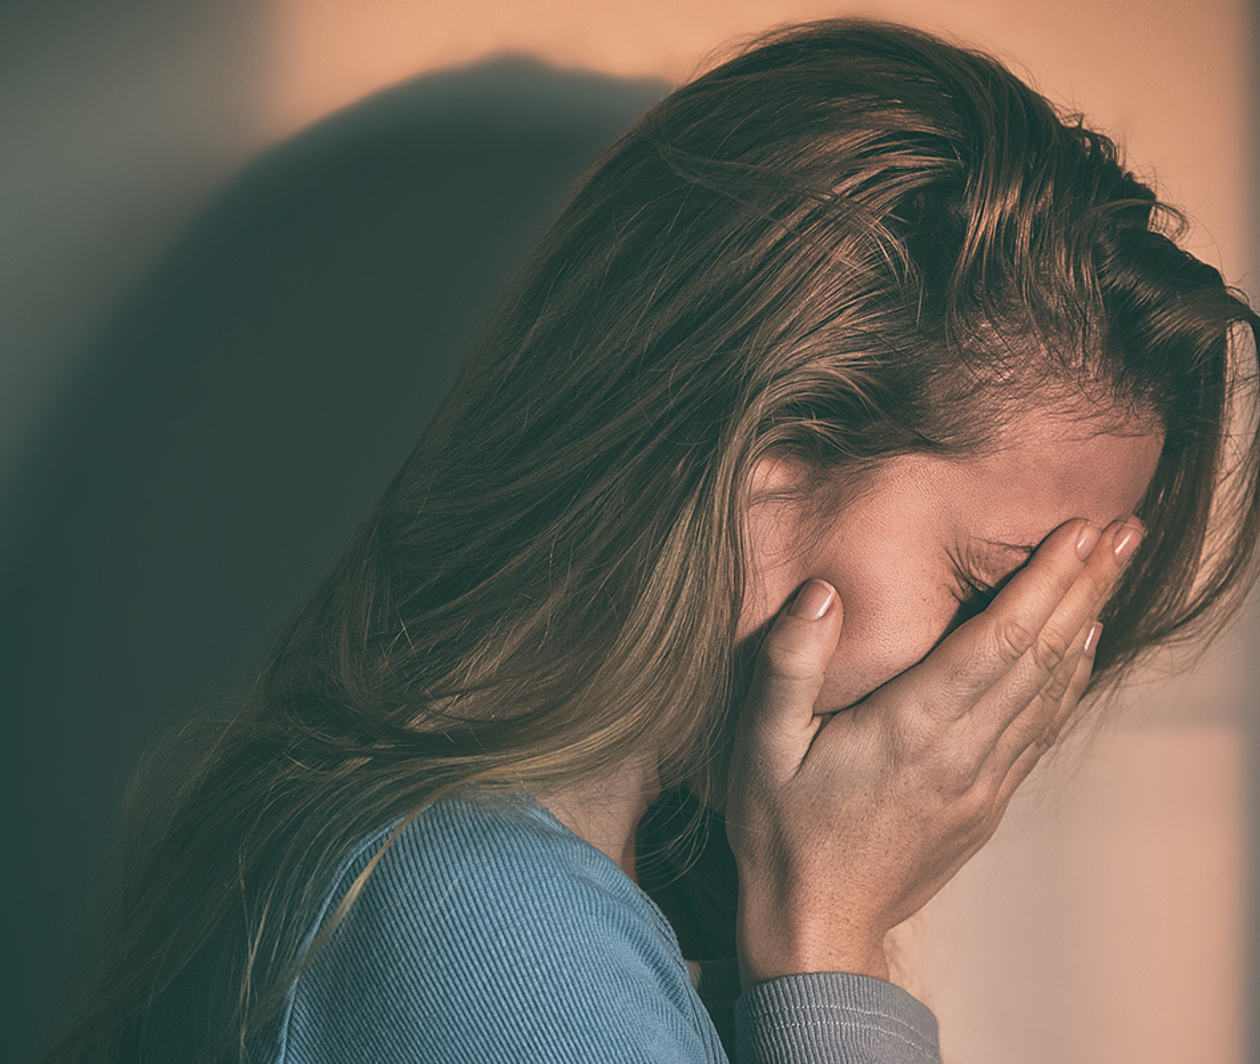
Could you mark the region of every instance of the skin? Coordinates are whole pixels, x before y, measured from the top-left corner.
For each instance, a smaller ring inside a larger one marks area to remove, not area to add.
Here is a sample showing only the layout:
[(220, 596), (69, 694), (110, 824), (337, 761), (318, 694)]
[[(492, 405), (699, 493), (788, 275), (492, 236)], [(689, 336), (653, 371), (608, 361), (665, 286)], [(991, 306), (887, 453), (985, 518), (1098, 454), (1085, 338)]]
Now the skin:
[[(766, 459), (754, 471), (748, 526), (752, 562), (737, 634), (739, 652), (752, 654), (769, 624), (807, 578), (820, 577), (834, 586), (844, 604), (844, 623), (813, 710), (821, 716), (850, 706), (921, 660), (965, 619), (959, 599), (969, 596), (959, 577), (998, 585), (1026, 561), (1031, 549), (1071, 518), (1085, 518), (1103, 527), (1132, 513), (1153, 476), (1163, 444), (1162, 432), (1134, 423), (1116, 433), (1096, 422), (1068, 421), (1037, 411), (1011, 425), (994, 453), (959, 461), (916, 455), (891, 458), (873, 473), (863, 492), (821, 529), (810, 527), (797, 508), (772, 494), (793, 484), (801, 471), (788, 462)], [(594, 793), (558, 792), (538, 796), (569, 828), (605, 853), (634, 877), (634, 828), (659, 789), (651, 755), (633, 756)], [(992, 541), (1024, 546), (1025, 550), (998, 547)]]
[[(1068, 424), (1044, 415), (1027, 416), (1009, 431), (1003, 449), (983, 457), (952, 461), (925, 455), (899, 456), (884, 463), (873, 475), (867, 491), (829, 522), (819, 539), (800, 549), (813, 532), (788, 503), (756, 503), (759, 495), (789, 486), (800, 473), (784, 462), (764, 462), (755, 473), (750, 522), (753, 562), (738, 633), (741, 648), (747, 654), (759, 633), (803, 582), (814, 575), (834, 585), (845, 605), (845, 623), (815, 709), (820, 715), (847, 707), (926, 656), (959, 622), (960, 597), (968, 596), (959, 574), (979, 583), (998, 584), (1025, 562), (1030, 551), (1056, 527), (1077, 516), (1104, 526), (1133, 512), (1153, 476), (1163, 443), (1163, 434), (1127, 427), (1134, 435), (1096, 434), (1089, 424)], [(1024, 551), (1000, 547), (989, 541), (1025, 546)]]

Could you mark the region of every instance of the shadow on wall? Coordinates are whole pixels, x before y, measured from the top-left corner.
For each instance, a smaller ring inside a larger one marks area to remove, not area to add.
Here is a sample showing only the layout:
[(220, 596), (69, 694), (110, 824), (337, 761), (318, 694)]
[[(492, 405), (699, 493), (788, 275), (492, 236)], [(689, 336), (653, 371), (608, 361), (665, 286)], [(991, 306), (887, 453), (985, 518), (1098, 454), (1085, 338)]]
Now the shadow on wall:
[(496, 291), (557, 211), (569, 186), (609, 142), (670, 88), (660, 81), (621, 81), (551, 68), (513, 55), (411, 81), (328, 118), (256, 162), (209, 208), (96, 341), (9, 503), (0, 573), (10, 621), (3, 666), (10, 704), (5, 806), (10, 843), (7, 911), (16, 915), (7, 968), (24, 976), (6, 996), (6, 1059), (26, 1059), (77, 941), (85, 934), (110, 869), (121, 793), (141, 751), (156, 735), (198, 710), (228, 702), (266, 640), (316, 583), (413, 445), (450, 384), (460, 351)]

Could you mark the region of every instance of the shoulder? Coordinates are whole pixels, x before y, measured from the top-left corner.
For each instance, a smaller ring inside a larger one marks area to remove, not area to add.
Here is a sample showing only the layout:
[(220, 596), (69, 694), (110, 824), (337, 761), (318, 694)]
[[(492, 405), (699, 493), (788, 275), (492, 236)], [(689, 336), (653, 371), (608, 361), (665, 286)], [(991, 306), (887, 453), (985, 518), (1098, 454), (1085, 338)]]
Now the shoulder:
[(518, 900), (543, 901), (587, 887), (630, 901), (634, 895), (634, 885), (608, 857), (572, 832), (542, 805), (524, 795), (441, 801), (427, 808), (398, 834), (395, 851), (382, 858), (383, 882), (431, 901), (439, 883), (451, 888), (462, 884), (464, 891), (440, 889), (442, 904), (457, 905), (465, 898), (487, 893), (503, 904)]
[[(434, 944), (468, 931), (481, 950), (486, 950), (486, 929), (520, 927), (526, 943), (553, 930), (617, 939), (629, 936), (678, 949), (675, 934), (660, 910), (612, 860), (562, 824), (548, 809), (524, 795), (438, 801), (405, 826), (382, 852), (392, 828), (375, 834), (356, 855), (335, 887), (332, 897), (339, 898), (378, 851), (382, 854), (352, 911), (363, 931), (418, 923), (417, 931)], [(558, 926), (539, 921), (548, 915), (560, 919)], [(680, 954), (677, 967), (686, 973)]]
[(403, 827), (382, 852), (393, 826), (364, 841), (330, 891), (326, 910), (330, 912), (368, 863), (381, 854), (341, 925), (297, 982), (286, 1028), (287, 1064), (332, 1060), (480, 1060), (522, 1059), (693, 1060), (720, 1059), (707, 1050), (709, 1034), (673, 931), (655, 905), (607, 856), (576, 835), (532, 799), (493, 799), (437, 802)]

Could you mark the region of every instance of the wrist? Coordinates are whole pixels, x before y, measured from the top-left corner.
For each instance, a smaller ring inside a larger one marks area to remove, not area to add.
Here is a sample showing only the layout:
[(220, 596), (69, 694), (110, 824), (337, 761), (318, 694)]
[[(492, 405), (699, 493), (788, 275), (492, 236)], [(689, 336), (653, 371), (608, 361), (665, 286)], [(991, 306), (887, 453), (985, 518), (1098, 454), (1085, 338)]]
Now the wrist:
[(759, 920), (747, 913), (742, 905), (737, 913), (736, 940), (741, 986), (746, 989), (753, 984), (782, 976), (815, 972), (842, 972), (865, 975), (889, 981), (890, 972), (882, 933), (866, 930), (810, 926), (781, 917)]
[(836, 972), (869, 976), (888, 982), (890, 973), (886, 955), (880, 947), (868, 949), (848, 949), (841, 947), (824, 952), (816, 951), (795, 951), (746, 949), (741, 946), (737, 947), (741, 988), (746, 989), (755, 984), (784, 976), (820, 972)]

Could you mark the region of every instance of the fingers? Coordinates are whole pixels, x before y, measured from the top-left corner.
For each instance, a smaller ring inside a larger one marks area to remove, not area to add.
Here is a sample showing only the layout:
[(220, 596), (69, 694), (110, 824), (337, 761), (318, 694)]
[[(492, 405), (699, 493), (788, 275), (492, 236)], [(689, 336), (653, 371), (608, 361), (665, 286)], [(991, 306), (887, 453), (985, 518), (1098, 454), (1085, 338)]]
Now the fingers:
[(1058, 740), (1068, 719), (1072, 716), (1091, 677), (1096, 650), (1103, 626), (1100, 622), (1095, 621), (1086, 631), (1086, 638), (1066, 695), (1052, 718), (1050, 725), (1044, 731), (1039, 741), (1044, 750), (1048, 750)]
[(893, 681), (923, 693), (930, 692), (931, 702), (920, 709), (938, 719), (954, 720), (970, 712), (982, 695), (995, 686), (1037, 643), (1037, 638), (1081, 573), (1098, 530), (1091, 522), (1074, 518), (1051, 533), (1023, 567), (1012, 576), (987, 609), (950, 633), (926, 659)]
[(837, 593), (830, 583), (816, 578), (805, 582), (789, 606), (780, 612), (761, 644), (748, 694), (736, 728), (741, 737), (739, 745), (758, 759), (756, 770), (779, 780), (788, 779), (797, 771), (822, 721), (812, 713), (842, 626), (843, 612)]
[(1004, 765), (1008, 765), (994, 800), (994, 816), (1001, 819), (1014, 793), (1048, 749), (1056, 743), (1064, 726), (1080, 703), (1082, 694), (1089, 684), (1102, 625), (1095, 623), (1086, 629), (1086, 637), (1079, 653), (1072, 656), (1072, 675), (1062, 699), (1048, 727), (1021, 748), (1015, 743), (1000, 756), (995, 750), (992, 760), (984, 768), (985, 772), (1002, 773)]
[[(1003, 732), (1012, 720), (1026, 711), (1069, 655), (1076, 641), (1083, 641), (1090, 624), (1100, 613), (1140, 540), (1140, 530), (1134, 525), (1117, 521), (1105, 531), (1075, 581), (1059, 603), (1032, 646), (979, 702), (970, 717), (978, 736), (988, 733), (995, 736)], [(1031, 710), (1037, 716), (1035, 704)]]
[(997, 808), (1004, 808), (1009, 796), (1040, 758), (1055, 742), (1063, 726), (1077, 706), (1090, 678), (1100, 625), (1095, 622), (1084, 626), (1075, 639), (1069, 653), (1027, 709), (1013, 720), (998, 738), (980, 770), (979, 777), (997, 783)]
[[(1137, 543), (1133, 526), (1114, 521), (1089, 549), (1091, 523), (1076, 518), (1055, 530), (996, 596), (989, 608), (955, 630), (923, 662), (901, 675), (920, 692), (933, 691), (932, 702), (919, 708), (939, 720), (952, 721), (967, 716), (976, 722), (976, 736), (996, 736), (1037, 695), (1066, 657), (1078, 632), (1100, 611)], [(1077, 547), (1082, 541), (1089, 553), (1083, 561)], [(1123, 540), (1127, 553), (1117, 554), (1114, 547)]]

